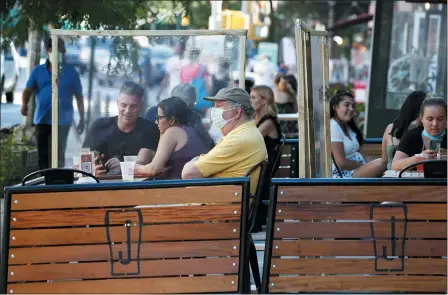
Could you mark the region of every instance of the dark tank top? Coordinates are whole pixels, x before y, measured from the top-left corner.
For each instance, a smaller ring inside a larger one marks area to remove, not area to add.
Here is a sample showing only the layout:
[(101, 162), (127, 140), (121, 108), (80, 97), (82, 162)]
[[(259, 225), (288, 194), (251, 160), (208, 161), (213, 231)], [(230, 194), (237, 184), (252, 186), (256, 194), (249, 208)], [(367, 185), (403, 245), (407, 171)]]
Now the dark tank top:
[(264, 122), (268, 120), (272, 120), (274, 123), (278, 134), (278, 138), (272, 138), (267, 135), (264, 138), (265, 143), (268, 155), (268, 170), (269, 172), (277, 169), (279, 167), (273, 167), (277, 154), (277, 148), (279, 145), (282, 132), (281, 131), (280, 126), (278, 122), (274, 117), (268, 115), (264, 115), (257, 124), (257, 128), (258, 127)]
[(184, 165), (188, 162), (193, 158), (200, 155), (208, 152), (209, 150), (204, 143), (195, 130), (195, 129), (183, 125), (182, 129), (186, 132), (187, 136), (187, 140), (184, 146), (177, 151), (172, 152), (170, 158), (165, 166), (170, 168), (167, 172), (166, 179), (182, 179), (181, 175)]

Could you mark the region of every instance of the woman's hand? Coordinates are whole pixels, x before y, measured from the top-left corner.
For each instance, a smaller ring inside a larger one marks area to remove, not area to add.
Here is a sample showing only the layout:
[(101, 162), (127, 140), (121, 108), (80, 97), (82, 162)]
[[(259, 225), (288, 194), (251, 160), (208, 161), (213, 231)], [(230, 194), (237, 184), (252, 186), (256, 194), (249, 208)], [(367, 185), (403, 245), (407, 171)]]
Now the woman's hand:
[(150, 174), (148, 170), (148, 168), (150, 164), (144, 165), (136, 164), (135, 166), (134, 173), (134, 177), (143, 176), (150, 176)]
[(425, 150), (424, 149), (423, 154), (425, 154), (429, 156), (429, 159), (435, 159), (437, 156), (437, 151), (433, 150), (431, 150), (427, 149), (429, 150)]

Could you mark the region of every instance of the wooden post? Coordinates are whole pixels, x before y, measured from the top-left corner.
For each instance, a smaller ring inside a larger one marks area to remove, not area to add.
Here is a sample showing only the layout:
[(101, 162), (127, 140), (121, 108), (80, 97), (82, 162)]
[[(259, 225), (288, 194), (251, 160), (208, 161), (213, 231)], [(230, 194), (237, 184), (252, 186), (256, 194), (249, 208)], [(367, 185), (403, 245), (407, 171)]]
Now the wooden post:
[(312, 75), (311, 42), (311, 35), (308, 31), (304, 33), (304, 43), (305, 79), (306, 83), (305, 94), (306, 92), (305, 100), (306, 136), (306, 140), (308, 163), (306, 173), (307, 178), (316, 178), (316, 163), (315, 159), (316, 155), (315, 149), (315, 145), (314, 111), (313, 90)]
[(321, 37), (322, 63), (322, 91), (323, 113), (323, 126), (320, 138), (321, 162), (321, 177), (326, 178), (332, 178), (331, 157), (331, 144), (330, 115), (328, 95), (329, 79), (329, 37)]
[(298, 84), (299, 88), (298, 95), (298, 112), (299, 134), (299, 178), (316, 178), (316, 148), (315, 137), (312, 72), (312, 55), (320, 52), (312, 52), (311, 45), (311, 37), (319, 37), (321, 43), (322, 65), (322, 76), (323, 114), (324, 118), (323, 122), (323, 126), (320, 137), (321, 157), (321, 177), (331, 177), (331, 156), (330, 131), (328, 101), (325, 99), (328, 86), (328, 71), (329, 67), (328, 50), (328, 33), (325, 31), (317, 31), (313, 30), (302, 21), (298, 19), (296, 22), (295, 34), (296, 38), (296, 50), (297, 62)]
[(312, 109), (313, 105), (312, 98), (311, 55), (310, 41), (310, 35), (305, 24), (301, 20), (296, 20), (296, 26), (295, 30), (296, 44), (297, 68), (298, 78), (298, 108), (299, 140), (299, 178), (308, 178), (315, 177), (315, 159), (314, 152), (315, 148), (314, 137), (314, 122), (311, 122), (314, 117)]
[(58, 65), (58, 35), (51, 33), (52, 40), (52, 52), (51, 56), (52, 74), (52, 141), (51, 164), (51, 168), (58, 168), (58, 144), (59, 146), (58, 137)]

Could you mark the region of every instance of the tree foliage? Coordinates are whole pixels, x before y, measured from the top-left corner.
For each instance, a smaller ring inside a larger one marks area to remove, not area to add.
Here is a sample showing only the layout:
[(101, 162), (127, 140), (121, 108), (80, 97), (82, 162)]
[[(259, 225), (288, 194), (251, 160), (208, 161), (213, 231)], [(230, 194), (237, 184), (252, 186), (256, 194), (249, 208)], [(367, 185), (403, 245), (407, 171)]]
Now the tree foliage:
[[(188, 13), (187, 9), (192, 1), (186, 0), (164, 1), (132, 0), (21, 0), (3, 0), (7, 2), (1, 8), (3, 15), (3, 36), (9, 39), (15, 39), (16, 42), (22, 43), (26, 40), (29, 29), (45, 30), (43, 29), (50, 24), (54, 28), (81, 29), (136, 29), (140, 27), (137, 24), (139, 20), (161, 21), (167, 23), (175, 23), (176, 19), (176, 15), (185, 15)], [(11, 17), (11, 11), (15, 11), (15, 16)]]

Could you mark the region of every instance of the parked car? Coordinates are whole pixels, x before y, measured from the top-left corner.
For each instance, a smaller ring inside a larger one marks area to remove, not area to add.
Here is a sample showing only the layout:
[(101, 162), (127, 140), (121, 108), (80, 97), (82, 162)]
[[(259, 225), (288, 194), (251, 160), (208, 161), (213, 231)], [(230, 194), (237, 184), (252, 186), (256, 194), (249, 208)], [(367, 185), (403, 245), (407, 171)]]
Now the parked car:
[(0, 100), (4, 92), (8, 103), (12, 103), (14, 99), (14, 91), (19, 77), (20, 71), (19, 65), (20, 57), (12, 41), (10, 44), (5, 49), (1, 51), (1, 71), (0, 96)]

